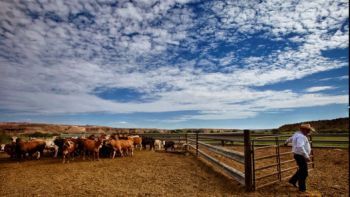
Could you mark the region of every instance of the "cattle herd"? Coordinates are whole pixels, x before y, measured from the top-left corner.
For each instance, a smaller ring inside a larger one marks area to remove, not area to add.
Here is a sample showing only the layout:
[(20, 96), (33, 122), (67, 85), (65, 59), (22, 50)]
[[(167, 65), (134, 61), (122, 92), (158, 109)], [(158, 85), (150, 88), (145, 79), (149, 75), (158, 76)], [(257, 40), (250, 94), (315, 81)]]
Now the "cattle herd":
[(164, 147), (165, 151), (171, 150), (175, 150), (175, 141), (163, 141), (149, 137), (141, 137), (137, 135), (123, 136), (114, 135), (107, 135), (103, 134), (99, 136), (92, 135), (86, 138), (82, 137), (63, 138), (55, 136), (50, 139), (42, 139), (36, 138), (25, 141), (16, 137), (12, 137), (12, 142), (7, 144), (1, 144), (1, 151), (5, 152), (13, 159), (20, 161), (29, 157), (39, 159), (44, 153), (51, 155), (55, 158), (62, 158), (62, 162), (66, 163), (75, 158), (79, 157), (85, 160), (86, 156), (93, 160), (99, 160), (100, 156), (108, 158), (115, 158), (116, 156), (123, 157), (127, 156), (132, 157), (134, 153), (134, 148), (139, 150), (146, 149), (148, 145), (150, 150), (160, 150)]

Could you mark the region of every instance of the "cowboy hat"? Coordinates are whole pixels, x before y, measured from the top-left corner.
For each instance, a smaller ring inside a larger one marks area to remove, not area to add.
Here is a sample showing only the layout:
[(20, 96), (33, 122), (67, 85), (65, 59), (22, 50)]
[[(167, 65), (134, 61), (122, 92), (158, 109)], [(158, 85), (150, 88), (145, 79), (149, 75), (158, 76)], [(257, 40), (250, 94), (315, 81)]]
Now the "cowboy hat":
[(315, 129), (313, 127), (312, 128), (310, 124), (301, 124), (300, 127), (300, 129), (304, 128), (302, 129), (307, 129), (311, 131), (311, 132), (315, 132)]

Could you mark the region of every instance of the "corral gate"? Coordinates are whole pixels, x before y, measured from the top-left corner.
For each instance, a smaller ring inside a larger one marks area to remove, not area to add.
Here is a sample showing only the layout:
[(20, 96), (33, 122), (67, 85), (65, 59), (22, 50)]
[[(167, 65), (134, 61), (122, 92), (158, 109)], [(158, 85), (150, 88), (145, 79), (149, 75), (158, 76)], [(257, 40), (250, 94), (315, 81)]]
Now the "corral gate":
[[(288, 147), (289, 151), (280, 152), (285, 148), (282, 149), (282, 146), (285, 146), (281, 138), (290, 137), (290, 135), (276, 135), (272, 136), (255, 137), (252, 141), (252, 156), (253, 178), (253, 186), (254, 190), (271, 185), (280, 181), (290, 179), (293, 175), (295, 173), (290, 171), (299, 168), (296, 164), (294, 159), (290, 159), (294, 153)], [(312, 162), (308, 162), (308, 170), (310, 171), (314, 169), (314, 158), (312, 142), (312, 137), (308, 135), (309, 139), (311, 148), (311, 153), (310, 157)], [(262, 165), (257, 167), (257, 164), (261, 161), (265, 161), (263, 160), (268, 160), (267, 164)], [(263, 145), (262, 144), (267, 142), (271, 142), (271, 138), (275, 144)], [(258, 152), (264, 150), (266, 154), (257, 154)], [(284, 175), (286, 172), (290, 172), (288, 176)], [(272, 154), (267, 151), (268, 149), (272, 150)], [(270, 159), (275, 159), (275, 161), (268, 161)]]

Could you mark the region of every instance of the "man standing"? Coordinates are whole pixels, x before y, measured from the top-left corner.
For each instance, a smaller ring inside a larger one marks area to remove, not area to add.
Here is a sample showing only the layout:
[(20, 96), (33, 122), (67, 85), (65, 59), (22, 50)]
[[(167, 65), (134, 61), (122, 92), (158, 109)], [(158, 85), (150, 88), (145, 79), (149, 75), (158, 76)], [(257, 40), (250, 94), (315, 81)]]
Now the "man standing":
[(289, 181), (289, 183), (296, 187), (297, 187), (296, 184), (298, 181), (299, 191), (304, 192), (306, 191), (306, 179), (308, 175), (308, 169), (307, 162), (311, 161), (310, 157), (311, 149), (309, 141), (307, 137), (307, 135), (311, 132), (315, 131), (315, 129), (309, 124), (301, 124), (300, 127), (300, 131), (295, 132), (292, 137), (291, 137), (285, 141), (285, 145), (289, 144), (287, 143), (292, 143), (292, 151), (294, 154), (294, 158), (296, 161), (299, 168)]

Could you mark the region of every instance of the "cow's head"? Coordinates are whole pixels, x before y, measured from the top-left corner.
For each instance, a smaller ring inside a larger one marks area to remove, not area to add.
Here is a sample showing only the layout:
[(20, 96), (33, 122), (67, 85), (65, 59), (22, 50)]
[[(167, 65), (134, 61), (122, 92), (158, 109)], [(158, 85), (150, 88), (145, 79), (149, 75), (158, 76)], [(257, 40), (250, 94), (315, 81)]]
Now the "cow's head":
[(18, 137), (14, 136), (11, 137), (12, 142), (16, 142), (16, 141)]
[(4, 151), (5, 147), (5, 144), (1, 144), (0, 149), (0, 151)]
[(63, 150), (65, 151), (69, 149), (72, 149), (74, 146), (74, 142), (73, 142), (70, 140), (66, 140), (63, 145)]

